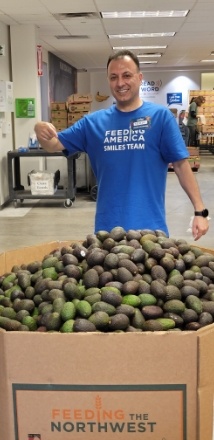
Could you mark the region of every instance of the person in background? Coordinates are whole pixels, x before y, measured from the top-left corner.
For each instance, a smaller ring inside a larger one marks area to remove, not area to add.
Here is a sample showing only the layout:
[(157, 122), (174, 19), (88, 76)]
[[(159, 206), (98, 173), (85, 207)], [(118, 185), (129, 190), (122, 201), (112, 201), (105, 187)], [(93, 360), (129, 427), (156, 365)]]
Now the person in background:
[(35, 126), (35, 133), (42, 148), (49, 152), (62, 151), (67, 157), (78, 152), (88, 154), (98, 187), (97, 195), (94, 232), (101, 230), (110, 231), (113, 227), (120, 226), (126, 230), (133, 229), (143, 229), (162, 230), (169, 235), (166, 219), (165, 204), (165, 196), (168, 164), (172, 163), (180, 184), (192, 203), (195, 213), (192, 224), (192, 234), (196, 241), (209, 230), (208, 212), (203, 203), (199, 187), (188, 160), (189, 154), (181, 135), (176, 119), (167, 107), (142, 100), (140, 96), (140, 89), (143, 77), (137, 56), (129, 50), (121, 50), (109, 56), (107, 63), (107, 77), (110, 89), (115, 101), (108, 109), (102, 109), (87, 115), (68, 128), (57, 133), (56, 128), (49, 122), (37, 122)]
[(197, 123), (198, 125), (198, 115), (197, 117), (198, 112), (198, 108), (205, 102), (205, 98), (202, 96), (196, 96), (198, 97), (194, 97), (191, 99), (188, 111), (187, 126), (189, 129), (189, 146), (197, 146), (198, 144), (197, 135), (198, 137)]
[(200, 103), (203, 104), (206, 102), (206, 98), (204, 96), (200, 95), (199, 97), (198, 95), (198, 99), (202, 102)]
[(187, 120), (186, 116), (186, 112), (185, 110), (181, 110), (179, 115), (178, 122), (181, 133), (186, 146), (190, 145), (189, 144), (189, 129), (186, 124)]
[(193, 104), (191, 103), (194, 102), (196, 98), (197, 97), (192, 97), (189, 103), (189, 104)]
[(187, 125), (188, 112), (185, 110), (181, 110), (180, 114), (179, 115), (179, 123), (183, 123), (183, 124)]

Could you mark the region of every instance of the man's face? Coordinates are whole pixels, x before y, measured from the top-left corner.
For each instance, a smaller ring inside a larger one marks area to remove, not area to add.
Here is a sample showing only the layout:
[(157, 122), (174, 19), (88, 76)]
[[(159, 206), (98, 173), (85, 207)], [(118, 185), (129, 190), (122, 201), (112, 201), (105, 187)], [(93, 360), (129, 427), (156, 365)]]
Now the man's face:
[(109, 63), (108, 70), (108, 79), (110, 88), (112, 94), (116, 100), (119, 108), (123, 108), (133, 106), (139, 102), (139, 90), (142, 80), (143, 76), (132, 59), (128, 56), (114, 60)]

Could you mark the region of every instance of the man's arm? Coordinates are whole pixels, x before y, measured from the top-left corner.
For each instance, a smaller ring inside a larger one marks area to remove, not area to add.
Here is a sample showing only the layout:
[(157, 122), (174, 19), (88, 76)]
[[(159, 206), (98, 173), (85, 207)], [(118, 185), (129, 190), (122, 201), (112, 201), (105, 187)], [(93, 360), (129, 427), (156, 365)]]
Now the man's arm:
[(64, 147), (58, 138), (56, 129), (51, 123), (45, 122), (37, 122), (34, 128), (38, 140), (43, 149), (47, 151), (48, 152), (55, 152), (64, 150)]
[[(205, 207), (201, 197), (200, 190), (189, 163), (187, 159), (177, 161), (173, 163), (173, 167), (176, 174), (179, 180), (180, 185), (184, 190), (192, 203), (193, 207), (194, 207), (194, 211), (202, 211)], [(195, 240), (197, 240), (203, 235), (205, 235), (209, 228), (209, 224), (208, 219), (199, 216), (195, 216), (193, 220), (192, 229), (192, 234)]]

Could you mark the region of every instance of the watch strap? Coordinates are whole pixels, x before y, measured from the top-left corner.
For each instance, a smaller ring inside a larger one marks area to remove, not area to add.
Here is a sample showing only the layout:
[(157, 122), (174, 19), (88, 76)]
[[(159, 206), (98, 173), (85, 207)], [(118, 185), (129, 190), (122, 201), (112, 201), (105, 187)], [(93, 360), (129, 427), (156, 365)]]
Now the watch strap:
[(197, 216), (201, 216), (205, 218), (208, 217), (209, 213), (207, 209), (203, 209), (202, 211), (195, 211), (194, 215)]

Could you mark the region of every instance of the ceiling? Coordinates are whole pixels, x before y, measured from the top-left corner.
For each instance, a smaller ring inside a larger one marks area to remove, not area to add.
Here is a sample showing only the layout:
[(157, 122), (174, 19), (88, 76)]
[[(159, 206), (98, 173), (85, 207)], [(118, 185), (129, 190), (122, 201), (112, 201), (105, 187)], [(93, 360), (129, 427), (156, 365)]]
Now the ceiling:
[[(214, 55), (210, 55), (214, 50), (214, 0), (208, 0), (78, 0), (0, 0), (0, 21), (8, 25), (35, 25), (38, 30), (39, 42), (43, 47), (79, 70), (95, 71), (105, 69), (108, 56), (113, 51), (112, 46), (142, 46), (166, 45), (166, 49), (154, 49), (134, 50), (137, 55), (141, 54), (161, 52), (162, 56), (158, 58), (154, 57), (150, 60), (157, 60), (157, 64), (142, 64), (142, 70), (195, 70), (212, 71), (214, 67)], [(102, 19), (100, 12), (114, 11), (142, 11), (171, 10), (173, 5), (173, 10), (190, 10), (185, 18), (138, 18)], [(109, 39), (108, 34), (149, 33), (175, 32), (175, 37), (152, 37), (120, 39), (120, 38)], [(210, 62), (201, 62), (202, 59), (210, 60)]]

